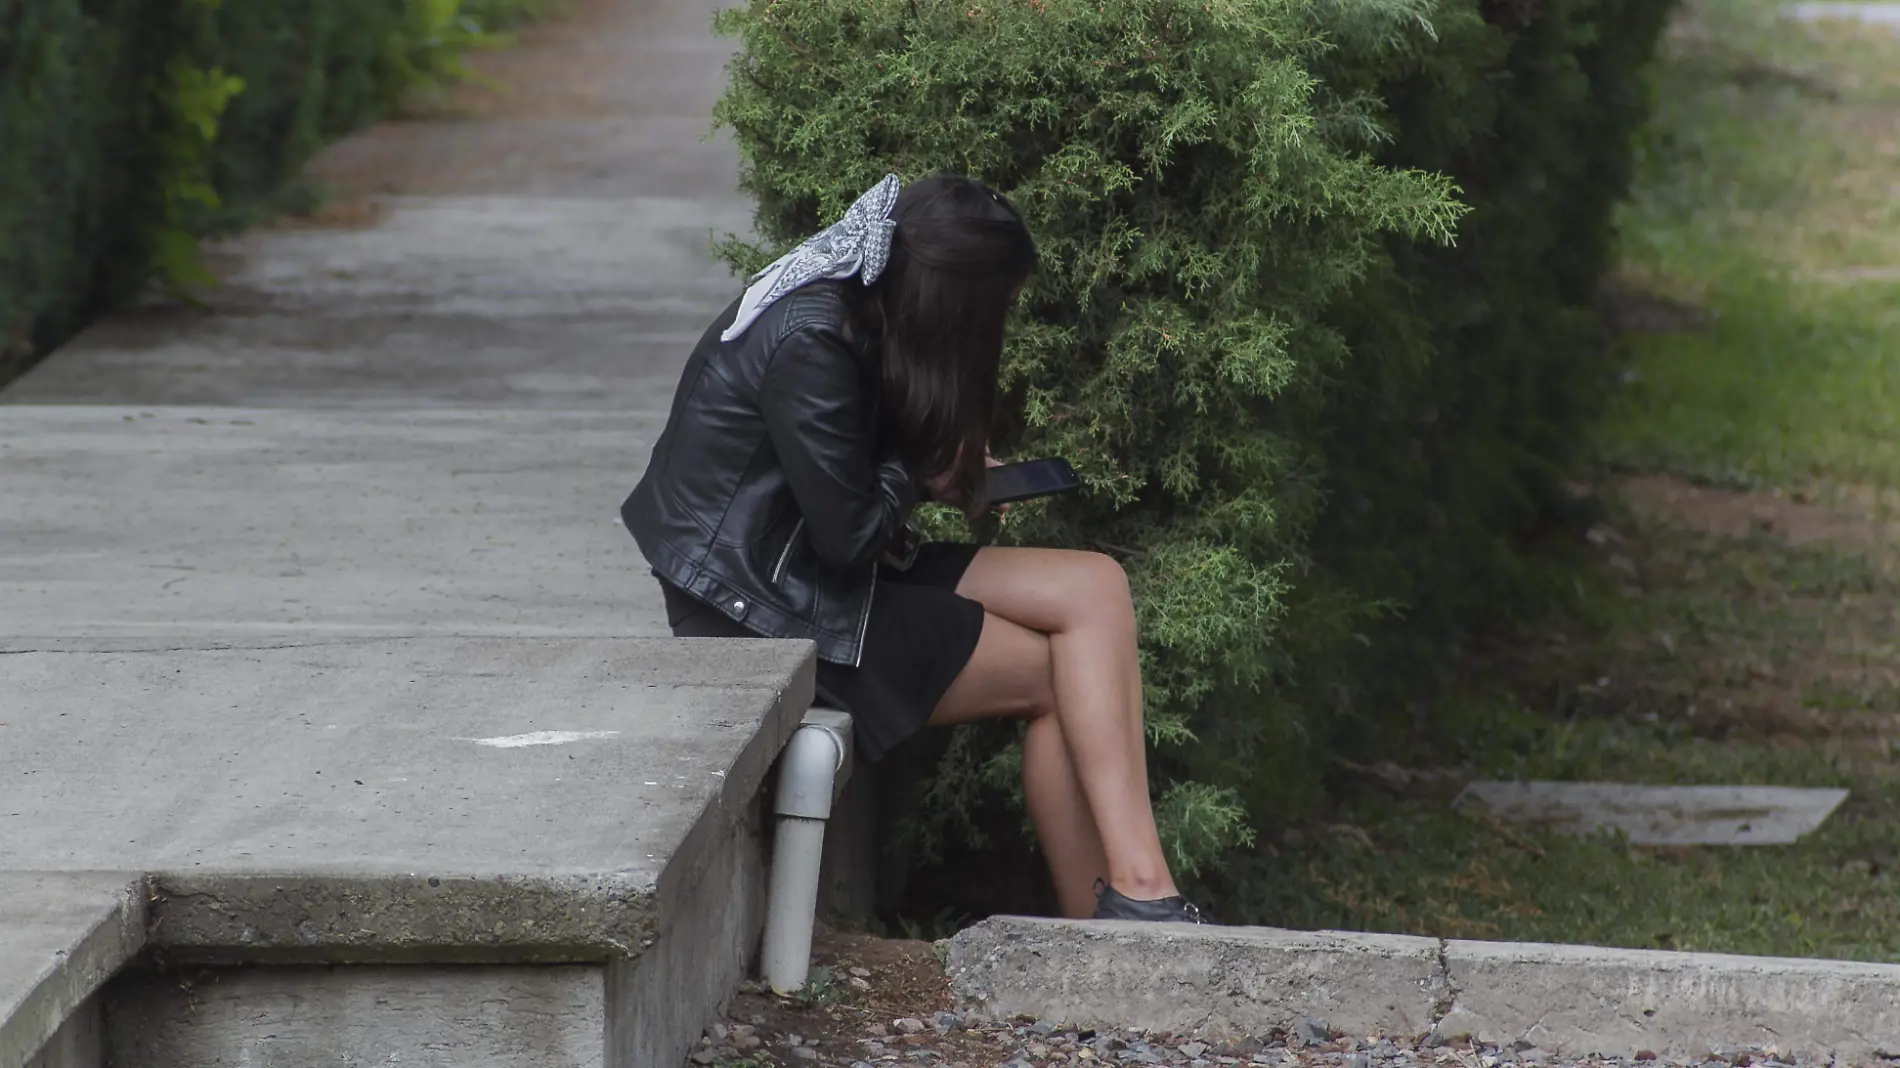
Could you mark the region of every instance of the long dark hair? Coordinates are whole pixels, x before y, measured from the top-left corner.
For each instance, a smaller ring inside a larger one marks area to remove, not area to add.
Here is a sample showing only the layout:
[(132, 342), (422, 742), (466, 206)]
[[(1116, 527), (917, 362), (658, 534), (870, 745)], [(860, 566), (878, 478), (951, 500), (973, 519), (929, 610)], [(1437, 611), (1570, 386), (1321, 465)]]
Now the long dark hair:
[(1037, 251), (1019, 212), (998, 194), (974, 179), (945, 175), (913, 182), (900, 192), (892, 216), (896, 223), (889, 262), (877, 281), (862, 292), (860, 316), (864, 326), (882, 341), (883, 414), (908, 462), (929, 478), (944, 477), (972, 515), (984, 507), (984, 454), (994, 417), (1005, 322), (1012, 300), (1035, 266)]

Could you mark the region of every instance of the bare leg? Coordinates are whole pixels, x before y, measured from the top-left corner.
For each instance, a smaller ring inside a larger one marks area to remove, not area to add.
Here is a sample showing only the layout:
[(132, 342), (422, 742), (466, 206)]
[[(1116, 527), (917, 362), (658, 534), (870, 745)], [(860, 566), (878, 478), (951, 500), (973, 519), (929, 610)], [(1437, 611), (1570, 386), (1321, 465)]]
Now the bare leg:
[(1109, 869), (1088, 803), (1075, 774), (1055, 704), (1049, 637), (991, 614), (986, 614), (982, 635), (968, 665), (946, 693), (931, 718), (932, 725), (945, 725), (992, 717), (1017, 717), (1030, 719), (1023, 743), (1023, 775), (1026, 804), (1054, 880), (1063, 915), (1085, 919), (1094, 913), (1094, 881), (1109, 878)]
[(1029, 724), (1023, 743), (1023, 776), (1026, 802), (1047, 860), (1063, 914), (1074, 919), (1092, 917), (1096, 905), (1095, 882), (1110, 879), (1110, 867), (1087, 799), (1075, 771), (1059, 716), (1047, 715)]
[(1168, 897), (1177, 893), (1158, 840), (1148, 790), (1134, 615), (1125, 577), (1116, 563), (1096, 554), (1055, 550), (987, 548), (979, 552), (958, 591), (986, 605), (985, 633), (972, 660), (939, 704), (933, 724), (1009, 715), (1035, 718), (1024, 752), (1025, 791), (1067, 914), (1074, 915), (1089, 904), (1102, 859), (1109, 883), (1136, 900)]

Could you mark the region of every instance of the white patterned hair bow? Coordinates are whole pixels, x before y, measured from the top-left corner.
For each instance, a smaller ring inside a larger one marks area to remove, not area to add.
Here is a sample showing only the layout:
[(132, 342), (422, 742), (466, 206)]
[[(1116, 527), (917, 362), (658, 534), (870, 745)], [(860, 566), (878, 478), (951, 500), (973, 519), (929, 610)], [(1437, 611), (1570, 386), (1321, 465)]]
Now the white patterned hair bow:
[(901, 186), (896, 175), (888, 175), (849, 208), (842, 219), (801, 244), (750, 279), (733, 323), (722, 333), (721, 340), (729, 342), (741, 336), (771, 304), (788, 293), (817, 280), (841, 280), (857, 275), (867, 285), (879, 278), (888, 261), (895, 223), (890, 217)]

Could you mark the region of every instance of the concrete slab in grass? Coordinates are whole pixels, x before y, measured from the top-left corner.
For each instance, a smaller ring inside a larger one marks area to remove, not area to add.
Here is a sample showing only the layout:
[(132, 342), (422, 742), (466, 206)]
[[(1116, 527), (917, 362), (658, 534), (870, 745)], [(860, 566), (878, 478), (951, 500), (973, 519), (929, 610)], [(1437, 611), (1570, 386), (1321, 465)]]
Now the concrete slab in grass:
[(0, 406), (0, 627), (0, 636), (174, 636), (190, 647), (267, 635), (668, 635), (658, 588), (618, 517), (619, 502), (637, 481), (664, 417), (593, 412), (436, 411), (366, 413), (282, 410)]
[[(91, 872), (68, 873), (0, 871), (0, 1065), (27, 1065), (113, 974), (135, 957), (145, 945), (145, 905), (141, 881), (134, 875)], [(0, 858), (11, 859), (5, 846), (18, 844), (0, 833)]]
[(1592, 782), (1532, 782), (1472, 782), (1459, 798), (1459, 803), (1481, 803), (1502, 819), (1547, 829), (1582, 834), (1615, 829), (1637, 845), (1771, 845), (1792, 843), (1816, 829), (1847, 799), (1848, 790), (1750, 786), (1697, 785), (1685, 786)]
[[(309, 639), (210, 649), (179, 642), (0, 641), (0, 688), (11, 710), (0, 750), (0, 863), (11, 869), (43, 871), (133, 870), (154, 875), (153, 938), (175, 957), (245, 960), (597, 961), (638, 956), (679, 896), (694, 887), (754, 803), (766, 772), (811, 701), (814, 657), (808, 643), (599, 639)], [(568, 743), (493, 747), (485, 739), (571, 731)]]
[(1807, 21), (1841, 20), (1856, 21), (1900, 30), (1900, 3), (1854, 2), (1812, 2), (1793, 5), (1788, 10), (1795, 18)]

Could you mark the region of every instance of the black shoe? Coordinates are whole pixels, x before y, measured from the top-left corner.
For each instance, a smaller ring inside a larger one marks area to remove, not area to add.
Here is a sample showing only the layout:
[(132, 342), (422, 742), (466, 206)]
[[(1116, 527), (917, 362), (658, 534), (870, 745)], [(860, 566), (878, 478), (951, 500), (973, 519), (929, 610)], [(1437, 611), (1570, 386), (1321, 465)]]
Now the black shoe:
[(1140, 901), (1128, 898), (1104, 883), (1099, 883), (1097, 889), (1098, 905), (1092, 919), (1099, 920), (1204, 924), (1208, 922), (1197, 907), (1178, 896), (1146, 901)]

